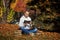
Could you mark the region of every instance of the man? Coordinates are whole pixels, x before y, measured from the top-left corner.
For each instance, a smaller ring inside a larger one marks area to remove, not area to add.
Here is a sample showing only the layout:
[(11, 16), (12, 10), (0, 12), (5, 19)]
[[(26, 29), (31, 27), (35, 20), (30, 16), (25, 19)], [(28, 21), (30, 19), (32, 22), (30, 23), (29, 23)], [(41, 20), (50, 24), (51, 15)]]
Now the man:
[(37, 32), (37, 28), (35, 28), (31, 29), (31, 18), (29, 16), (29, 12), (27, 10), (22, 17), (20, 19), (19, 25), (22, 31), (23, 32), (27, 34), (33, 33)]

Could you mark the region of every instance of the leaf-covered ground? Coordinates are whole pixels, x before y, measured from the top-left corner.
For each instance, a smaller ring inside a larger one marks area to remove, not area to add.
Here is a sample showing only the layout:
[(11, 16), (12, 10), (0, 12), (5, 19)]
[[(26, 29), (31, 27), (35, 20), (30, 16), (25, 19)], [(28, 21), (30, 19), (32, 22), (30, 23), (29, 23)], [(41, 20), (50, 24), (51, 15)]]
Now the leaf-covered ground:
[[(9, 24), (1, 24), (0, 27), (0, 40), (60, 40), (60, 33), (52, 32), (46, 32), (39, 30), (36, 35), (33, 36), (24, 34), (21, 35), (21, 31), (16, 29), (19, 27), (17, 25)], [(2, 26), (1, 27), (1, 25), (2, 25)], [(7, 27), (7, 25), (8, 25), (8, 26)], [(12, 28), (12, 26), (13, 26), (13, 27)], [(2, 27), (3, 27), (3, 28), (2, 29)], [(7, 29), (6, 30), (6, 28), (7, 28)], [(13, 31), (12, 32), (12, 30), (13, 30)]]
[(60, 34), (55, 32), (47, 32), (39, 31), (39, 33), (33, 36), (28, 35), (24, 35), (18, 36), (20, 35), (16, 36), (16, 40), (60, 40)]

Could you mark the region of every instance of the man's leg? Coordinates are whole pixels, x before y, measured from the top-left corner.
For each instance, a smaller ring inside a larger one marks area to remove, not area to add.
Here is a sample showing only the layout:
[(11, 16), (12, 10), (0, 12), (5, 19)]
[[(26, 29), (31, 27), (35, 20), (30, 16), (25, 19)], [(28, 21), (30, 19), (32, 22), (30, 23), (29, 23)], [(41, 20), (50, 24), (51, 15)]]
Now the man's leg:
[(29, 30), (27, 29), (21, 28), (22, 32), (28, 34), (29, 34)]
[(36, 33), (37, 32), (37, 28), (33, 28), (35, 29), (29, 30), (29, 33)]
[(23, 33), (29, 34), (32, 33), (36, 33), (37, 32), (37, 28), (35, 28), (31, 30), (25, 29), (23, 27), (19, 28), (21, 29)]

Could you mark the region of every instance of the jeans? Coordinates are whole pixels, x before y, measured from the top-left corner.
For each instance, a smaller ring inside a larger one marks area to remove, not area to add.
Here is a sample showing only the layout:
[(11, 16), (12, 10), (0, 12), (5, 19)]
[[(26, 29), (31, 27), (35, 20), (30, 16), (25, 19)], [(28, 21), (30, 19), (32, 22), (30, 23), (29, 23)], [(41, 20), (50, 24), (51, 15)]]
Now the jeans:
[(37, 28), (34, 28), (30, 30), (31, 29), (24, 29), (24, 27), (19, 28), (21, 29), (23, 33), (27, 34), (32, 33), (36, 33), (37, 32)]

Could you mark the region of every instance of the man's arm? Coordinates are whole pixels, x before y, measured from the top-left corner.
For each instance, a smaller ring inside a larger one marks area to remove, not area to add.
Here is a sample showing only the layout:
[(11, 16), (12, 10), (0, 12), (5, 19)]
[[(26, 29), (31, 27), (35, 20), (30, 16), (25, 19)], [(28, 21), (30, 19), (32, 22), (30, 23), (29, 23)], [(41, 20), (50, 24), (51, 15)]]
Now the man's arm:
[(21, 18), (20, 17), (19, 26), (25, 26), (23, 24), (24, 20), (25, 19)]

